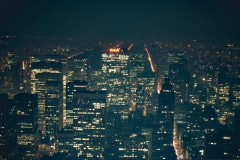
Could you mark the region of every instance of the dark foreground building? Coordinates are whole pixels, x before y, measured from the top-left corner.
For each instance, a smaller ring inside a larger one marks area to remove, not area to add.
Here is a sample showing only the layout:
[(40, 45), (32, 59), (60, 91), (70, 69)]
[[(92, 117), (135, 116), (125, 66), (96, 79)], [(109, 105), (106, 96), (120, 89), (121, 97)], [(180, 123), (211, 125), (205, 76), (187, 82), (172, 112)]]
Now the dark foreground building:
[(172, 160), (176, 159), (176, 156), (175, 151), (173, 145), (173, 137), (174, 117), (174, 93), (172, 89), (169, 78), (165, 78), (165, 81), (163, 85), (162, 84), (162, 89), (159, 95), (159, 99), (157, 115), (152, 135), (152, 159), (167, 159)]

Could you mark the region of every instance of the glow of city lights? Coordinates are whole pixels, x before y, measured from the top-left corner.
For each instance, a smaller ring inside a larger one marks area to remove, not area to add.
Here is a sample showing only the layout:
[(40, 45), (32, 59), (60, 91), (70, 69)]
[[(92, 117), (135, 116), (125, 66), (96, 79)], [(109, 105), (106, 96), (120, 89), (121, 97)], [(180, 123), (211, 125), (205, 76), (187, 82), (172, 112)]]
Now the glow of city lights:
[(144, 45), (145, 49), (146, 53), (147, 51), (148, 56), (148, 60), (149, 60), (152, 72), (155, 72), (156, 71), (153, 64), (150, 54), (146, 45)]
[(22, 62), (22, 67), (23, 71), (25, 69), (25, 65), (23, 60)]
[(120, 52), (120, 48), (110, 48), (109, 51), (111, 53), (116, 53)]
[(160, 86), (161, 83), (160, 82), (162, 81), (158, 82), (157, 87), (157, 92), (160, 93), (161, 89), (161, 84)]

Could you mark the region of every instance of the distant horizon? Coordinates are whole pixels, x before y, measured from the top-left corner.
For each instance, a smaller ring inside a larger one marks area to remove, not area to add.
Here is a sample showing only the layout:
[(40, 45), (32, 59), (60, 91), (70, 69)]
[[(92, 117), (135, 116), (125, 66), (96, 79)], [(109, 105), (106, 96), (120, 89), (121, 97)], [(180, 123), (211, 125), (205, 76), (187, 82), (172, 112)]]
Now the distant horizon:
[(114, 37), (116, 38), (100, 37), (94, 37), (94, 39), (89, 39), (89, 37), (74, 35), (47, 35), (29, 34), (4, 34), (0, 35), (0, 39), (6, 39), (6, 37), (10, 38), (14, 38), (24, 40), (28, 40), (26, 39), (33, 40), (56, 40), (56, 39), (61, 41), (62, 40), (72, 39), (73, 40), (79, 40), (83, 41), (87, 43), (93, 43), (95, 40), (96, 44), (99, 42), (107, 42), (112, 43), (110, 42), (120, 41), (132, 43), (142, 42), (146, 43), (150, 42), (150, 43), (154, 42), (171, 43), (189, 43), (196, 42), (203, 43), (218, 44), (223, 44), (221, 45), (227, 44), (240, 45), (240, 39), (223, 39), (211, 38), (213, 39), (207, 38), (196, 38), (198, 37), (192, 38), (188, 38), (168, 37), (165, 38), (161, 37), (148, 37), (126, 38)]
[(224, 41), (240, 41), (240, 23), (239, 19), (240, 13), (240, 1), (235, 0), (223, 1), (225, 0), (197, 1), (192, 1), (186, 0), (179, 2), (170, 1), (164, 2), (154, 0), (146, 1), (148, 0), (138, 1), (134, 0), (130, 1), (124, 0), (109, 1), (111, 0), (99, 1), (92, 0), (90, 1), (78, 1), (74, 0), (66, 1), (59, 1), (55, 0), (49, 1), (35, 1), (27, 0), (23, 2), (13, 0), (9, 2), (4, 1), (0, 2), (0, 17), (2, 25), (0, 27), (0, 35), (14, 34), (20, 36), (27, 34), (37, 36), (69, 36), (82, 37), (87, 40), (96, 39), (107, 39), (111, 40), (124, 39), (167, 39), (171, 40), (178, 39), (192, 39)]

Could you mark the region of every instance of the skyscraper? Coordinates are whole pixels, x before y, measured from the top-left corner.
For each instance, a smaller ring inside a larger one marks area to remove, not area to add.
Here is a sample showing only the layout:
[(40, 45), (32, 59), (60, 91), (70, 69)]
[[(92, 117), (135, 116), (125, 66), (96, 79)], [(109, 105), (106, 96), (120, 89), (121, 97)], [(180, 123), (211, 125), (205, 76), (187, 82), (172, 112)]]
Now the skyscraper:
[(68, 72), (67, 79), (68, 81), (79, 80), (87, 80), (87, 71), (88, 67), (87, 62), (87, 58), (86, 56), (82, 54), (79, 54), (75, 56), (70, 58), (69, 60), (68, 58), (67, 64), (67, 68)]
[(73, 140), (74, 154), (75, 158), (80, 159), (104, 159), (104, 155), (105, 137), (105, 118), (106, 96), (106, 91), (96, 91), (78, 90), (73, 95)]
[(175, 92), (175, 99), (176, 103), (180, 103), (187, 102), (188, 100), (188, 90), (190, 77), (190, 73), (188, 70), (188, 61), (186, 60), (182, 51), (171, 51), (167, 53), (167, 60), (169, 67), (168, 71), (169, 77), (171, 80), (172, 85)]
[(142, 93), (144, 97), (144, 101), (143, 110), (145, 111), (144, 115), (151, 113), (151, 114), (155, 114), (157, 107), (156, 101), (157, 99), (157, 93), (156, 88), (157, 90), (156, 79), (156, 73), (152, 72), (144, 72), (142, 73), (138, 73), (137, 76), (137, 80), (138, 86), (142, 87), (143, 93)]
[(8, 132), (9, 124), (8, 124), (10, 109), (10, 104), (8, 99), (8, 95), (6, 94), (0, 94), (0, 159), (6, 159), (9, 153), (10, 153), (10, 149), (8, 145)]
[(152, 159), (172, 159), (170, 160), (176, 159), (175, 150), (174, 152), (173, 143), (173, 139), (174, 119), (174, 92), (172, 89), (169, 78), (165, 78), (165, 81), (163, 85), (162, 83), (162, 90), (160, 91), (158, 104), (158, 108), (155, 126), (154, 125), (153, 131), (152, 138), (153, 136), (152, 145)]
[(231, 80), (230, 75), (223, 73), (219, 73), (218, 76), (217, 93), (217, 102), (216, 109), (218, 114), (219, 122), (222, 124), (231, 124), (233, 119), (234, 111), (232, 106), (231, 108), (231, 103), (229, 103), (230, 97), (230, 82)]
[(131, 135), (125, 135), (122, 137), (121, 138), (121, 144), (119, 147), (119, 155), (118, 159), (120, 160), (129, 159), (148, 159), (148, 146), (146, 142), (146, 137), (141, 135), (133, 134), (129, 134)]
[(173, 51), (169, 51), (167, 54), (167, 61), (169, 64), (178, 63), (179, 63), (183, 60), (184, 54), (182, 51), (176, 50), (171, 50)]
[(73, 96), (76, 91), (81, 90), (86, 90), (88, 82), (85, 81), (75, 80), (71, 82), (69, 82), (67, 83), (66, 88), (66, 125), (69, 126), (73, 124)]
[(123, 108), (123, 109), (127, 110), (126, 115), (124, 112), (123, 119), (127, 118), (128, 109), (129, 105), (130, 87), (129, 74), (129, 54), (125, 52), (121, 51), (121, 49), (120, 48), (114, 49), (111, 48), (108, 52), (102, 54), (102, 68), (103, 88), (104, 88), (108, 91), (107, 94), (107, 106), (111, 108), (111, 107), (117, 109)]
[(14, 96), (16, 115), (15, 117), (18, 119), (17, 124), (17, 145), (18, 151), (22, 157), (20, 158), (27, 159), (33, 159), (35, 155), (36, 151), (37, 140), (36, 138), (37, 128), (38, 102), (37, 95), (35, 94), (27, 94), (21, 93), (23, 94), (18, 94)]
[(38, 114), (39, 118), (38, 119), (39, 129), (43, 131), (44, 135), (46, 133), (53, 135), (53, 127), (55, 130), (57, 125), (60, 130), (63, 125), (63, 86), (62, 63), (62, 56), (56, 55), (47, 55), (40, 57), (31, 57), (31, 94), (38, 94)]
[(62, 114), (63, 110), (62, 105), (62, 92), (63, 94), (62, 87), (62, 82), (59, 76), (59, 80), (50, 80), (46, 81), (45, 85), (46, 89), (45, 94), (45, 119), (46, 133), (50, 135), (56, 136), (57, 131), (59, 128), (63, 128), (61, 126), (62, 120), (60, 119), (63, 119)]
[(136, 91), (136, 110), (140, 110), (143, 114), (144, 104), (144, 91), (142, 87), (143, 86), (138, 86), (137, 90)]
[(137, 76), (138, 73), (142, 73), (144, 69), (145, 60), (144, 53), (132, 53), (132, 51), (129, 55), (129, 59), (130, 73), (129, 71), (130, 79), (130, 84), (131, 94), (130, 107), (134, 109), (136, 108), (136, 92), (138, 87)]

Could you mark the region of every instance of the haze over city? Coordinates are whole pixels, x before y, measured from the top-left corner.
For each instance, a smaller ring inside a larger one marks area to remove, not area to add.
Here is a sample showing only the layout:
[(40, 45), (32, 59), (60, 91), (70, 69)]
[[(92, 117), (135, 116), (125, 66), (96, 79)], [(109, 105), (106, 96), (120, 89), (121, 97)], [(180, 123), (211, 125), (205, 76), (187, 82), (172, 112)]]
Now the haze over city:
[(27, 0), (0, 0), (0, 160), (16, 159), (23, 160), (64, 160), (93, 159), (108, 160), (143, 159), (154, 160), (165, 159), (169, 160), (234, 159), (240, 159), (240, 20), (240, 0), (185, 0), (181, 1), (137, 0)]
[(10, 1), (1, 1), (0, 12), (1, 24), (0, 28), (2, 34), (18, 34), (16, 35), (30, 34), (40, 36), (72, 36), (83, 37), (89, 39), (139, 39), (147, 39), (154, 38), (168, 40), (175, 39), (207, 39), (218, 40), (223, 39), (234, 40), (238, 40), (240, 35), (239, 26), (240, 25), (239, 18), (240, 13), (239, 9), (240, 5), (238, 0), (234, 0), (226, 1), (222, 0), (200, 1), (192, 1), (188, 0), (180, 1), (169, 1), (145, 0), (139, 1), (133, 0), (129, 1), (125, 0), (109, 1), (111, 0), (100, 1), (92, 0), (88, 1), (84, 0), (79, 1), (75, 0), (65, 1), (59, 1), (55, 0), (49, 1), (44, 0), (40, 1), (33, 1), (29, 0), (21, 1), (12, 0)]

